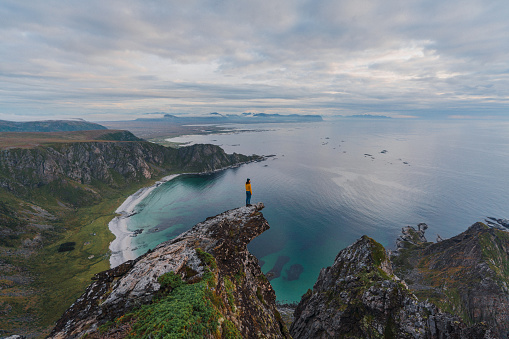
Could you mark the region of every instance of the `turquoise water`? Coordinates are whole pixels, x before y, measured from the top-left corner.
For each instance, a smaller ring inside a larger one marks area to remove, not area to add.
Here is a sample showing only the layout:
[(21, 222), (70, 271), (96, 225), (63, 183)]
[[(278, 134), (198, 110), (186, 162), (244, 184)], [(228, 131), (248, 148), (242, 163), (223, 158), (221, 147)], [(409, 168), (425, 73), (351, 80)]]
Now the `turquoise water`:
[[(329, 122), (283, 125), (271, 124), (231, 127), (248, 131), (217, 135), (180, 137), (177, 141), (218, 144), (229, 153), (276, 155), (263, 162), (254, 163), (208, 175), (184, 175), (162, 185), (137, 206), (138, 213), (131, 218), (129, 228), (145, 230), (133, 240), (139, 254), (176, 235), (208, 217), (245, 204), (244, 184), (247, 177), (251, 179), (253, 190), (252, 202), (262, 201), (266, 206), (263, 212), (271, 228), (249, 244), (250, 251), (260, 259), (264, 273), (271, 271), (278, 259), (288, 258), (278, 277), (271, 281), (279, 301), (297, 301), (315, 282), (321, 268), (331, 265), (338, 252), (365, 234), (392, 249), (402, 227), (423, 222), (428, 224), (427, 239), (434, 241), (437, 233), (444, 238), (454, 236), (487, 216), (509, 218), (509, 123), (407, 121), (397, 120), (368, 121), (364, 120), (341, 120)], [(292, 265), (300, 265), (302, 272), (297, 279), (288, 272)]]

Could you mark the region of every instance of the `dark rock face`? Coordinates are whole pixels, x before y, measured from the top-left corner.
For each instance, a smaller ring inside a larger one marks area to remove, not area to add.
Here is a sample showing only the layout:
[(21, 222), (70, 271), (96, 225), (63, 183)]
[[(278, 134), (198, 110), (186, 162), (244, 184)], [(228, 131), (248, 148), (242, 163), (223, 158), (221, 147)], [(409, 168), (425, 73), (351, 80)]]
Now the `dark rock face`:
[[(492, 327), (494, 333), (500, 338), (507, 338), (509, 330), (509, 292), (507, 284), (509, 283), (509, 232), (489, 227), (481, 223), (476, 223), (462, 233), (452, 238), (435, 243), (413, 243), (403, 242), (396, 255), (393, 259), (395, 269), (398, 275), (408, 283), (410, 289), (421, 299), (428, 299), (447, 312), (458, 315), (465, 321), (471, 324), (483, 322)], [(411, 228), (409, 232), (419, 233), (415, 229)]]
[(343, 337), (368, 338), (491, 338), (491, 333), (485, 325), (480, 324), (470, 328), (455, 316), (442, 313), (432, 304), (419, 301), (408, 289), (405, 284), (394, 275), (391, 263), (384, 248), (373, 240), (365, 236), (354, 244), (341, 251), (336, 258), (333, 266), (322, 269), (313, 290), (304, 295), (295, 312), (295, 320), (289, 330), (293, 338), (339, 338)]
[[(167, 272), (174, 272), (189, 284), (199, 281), (206, 271), (203, 265), (203, 258), (199, 254), (199, 249), (212, 254), (217, 265), (213, 270), (215, 284), (212, 288), (223, 320), (231, 323), (243, 338), (257, 338), (261, 336), (269, 338), (289, 338), (289, 334), (275, 306), (275, 294), (270, 284), (261, 271), (256, 258), (248, 252), (246, 245), (254, 238), (270, 227), (260, 211), (263, 207), (262, 203), (249, 207), (243, 207), (228, 211), (206, 220), (174, 239), (161, 244), (152, 251), (133, 261), (127, 262), (115, 268), (98, 274), (94, 277), (94, 281), (85, 292), (65, 313), (57, 323), (50, 338), (78, 338), (86, 334), (93, 338), (107, 338), (109, 334), (99, 334), (98, 328), (107, 322), (115, 320), (141, 305), (153, 303), (160, 290), (161, 286), (157, 279)], [(223, 336), (221, 329), (214, 336)], [(126, 335), (116, 333), (117, 339)]]

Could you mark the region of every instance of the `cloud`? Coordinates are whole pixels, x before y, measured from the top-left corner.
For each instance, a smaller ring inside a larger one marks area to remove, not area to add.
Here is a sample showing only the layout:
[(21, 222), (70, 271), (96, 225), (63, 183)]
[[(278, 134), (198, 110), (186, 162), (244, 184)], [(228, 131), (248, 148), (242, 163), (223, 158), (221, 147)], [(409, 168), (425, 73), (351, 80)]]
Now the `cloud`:
[(360, 0), (356, 1), (184, 1), (37, 1), (25, 2), (5, 0), (0, 6), (0, 114), (23, 117), (30, 116), (92, 117), (96, 119), (133, 118), (145, 112), (156, 111), (202, 113), (213, 111), (232, 113), (247, 110), (328, 114), (380, 112), (397, 116), (441, 116), (486, 115), (502, 117), (507, 115), (509, 52), (508, 24), (509, 5), (502, 1), (463, 0), (441, 1)]

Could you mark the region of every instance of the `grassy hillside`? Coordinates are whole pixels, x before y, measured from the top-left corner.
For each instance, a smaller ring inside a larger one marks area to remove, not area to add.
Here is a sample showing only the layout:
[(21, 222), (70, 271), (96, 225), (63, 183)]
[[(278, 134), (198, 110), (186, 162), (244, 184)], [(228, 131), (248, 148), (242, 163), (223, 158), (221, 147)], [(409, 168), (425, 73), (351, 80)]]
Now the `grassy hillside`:
[(19, 148), (33, 148), (39, 146), (45, 146), (57, 143), (82, 142), (99, 141), (137, 141), (141, 140), (133, 135), (129, 132), (121, 130), (109, 130), (104, 129), (100, 130), (96, 130), (53, 132), (0, 132), (0, 149)]
[(45, 132), (68, 131), (95, 130), (106, 129), (104, 126), (79, 119), (80, 120), (55, 120), (37, 121), (21, 122), (0, 120), (0, 132)]
[[(34, 337), (44, 337), (52, 327), (54, 322), (63, 312), (83, 291), (90, 283), (90, 278), (96, 273), (109, 268), (108, 245), (114, 238), (108, 229), (108, 223), (115, 216), (114, 212), (126, 197), (145, 185), (149, 185), (152, 181), (147, 180), (119, 189), (101, 189), (102, 198), (99, 203), (84, 207), (76, 208), (59, 205), (50, 197), (40, 194), (36, 200), (37, 204), (16, 197), (0, 189), (0, 207), (10, 206), (1, 210), (0, 220), (3, 229), (13, 226), (15, 231), (3, 236), (0, 246), (0, 313), (0, 336), (14, 333)], [(59, 252), (59, 247), (64, 243), (75, 243), (74, 250)]]
[[(60, 133), (36, 134), (41, 144), (31, 144), (19, 134), (9, 138), (12, 146), (13, 139), (24, 143), (25, 148), (13, 148), (4, 144), (0, 152), (0, 312), (0, 335), (21, 334), (29, 338), (44, 337), (64, 311), (69, 307), (90, 283), (90, 279), (94, 274), (109, 268), (109, 243), (114, 239), (108, 228), (108, 223), (114, 216), (114, 212), (128, 196), (140, 188), (151, 184), (162, 177), (171, 173), (214, 170), (254, 159), (237, 154), (227, 155), (219, 147), (211, 145), (196, 145), (185, 148), (171, 149), (144, 141), (123, 141), (137, 138), (128, 132), (107, 130), (66, 133)], [(92, 137), (104, 141), (90, 141)]]

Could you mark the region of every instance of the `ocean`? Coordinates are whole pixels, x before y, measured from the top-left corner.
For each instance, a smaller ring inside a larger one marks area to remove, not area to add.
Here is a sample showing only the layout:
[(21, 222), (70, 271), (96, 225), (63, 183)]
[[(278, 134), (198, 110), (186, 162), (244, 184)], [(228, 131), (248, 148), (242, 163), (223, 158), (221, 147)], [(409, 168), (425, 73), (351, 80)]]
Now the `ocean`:
[(230, 153), (273, 155), (264, 161), (205, 175), (182, 175), (158, 187), (135, 207), (136, 214), (129, 219), (128, 228), (142, 233), (132, 239), (132, 247), (140, 254), (177, 235), (208, 217), (245, 204), (245, 178), (251, 178), (253, 192), (252, 203), (263, 202), (266, 206), (263, 213), (271, 228), (250, 243), (248, 248), (260, 261), (264, 273), (275, 272), (271, 283), (280, 302), (297, 302), (315, 282), (321, 269), (332, 264), (338, 252), (364, 235), (371, 237), (389, 249), (393, 249), (402, 227), (423, 222), (430, 226), (425, 235), (429, 241), (435, 241), (438, 233), (442, 238), (452, 237), (467, 229), (470, 225), (487, 217), (509, 218), (509, 122), (430, 121), (403, 119), (342, 119), (315, 123), (232, 125), (227, 133), (219, 134), (182, 136), (171, 141), (191, 143), (210, 143), (218, 145)]

